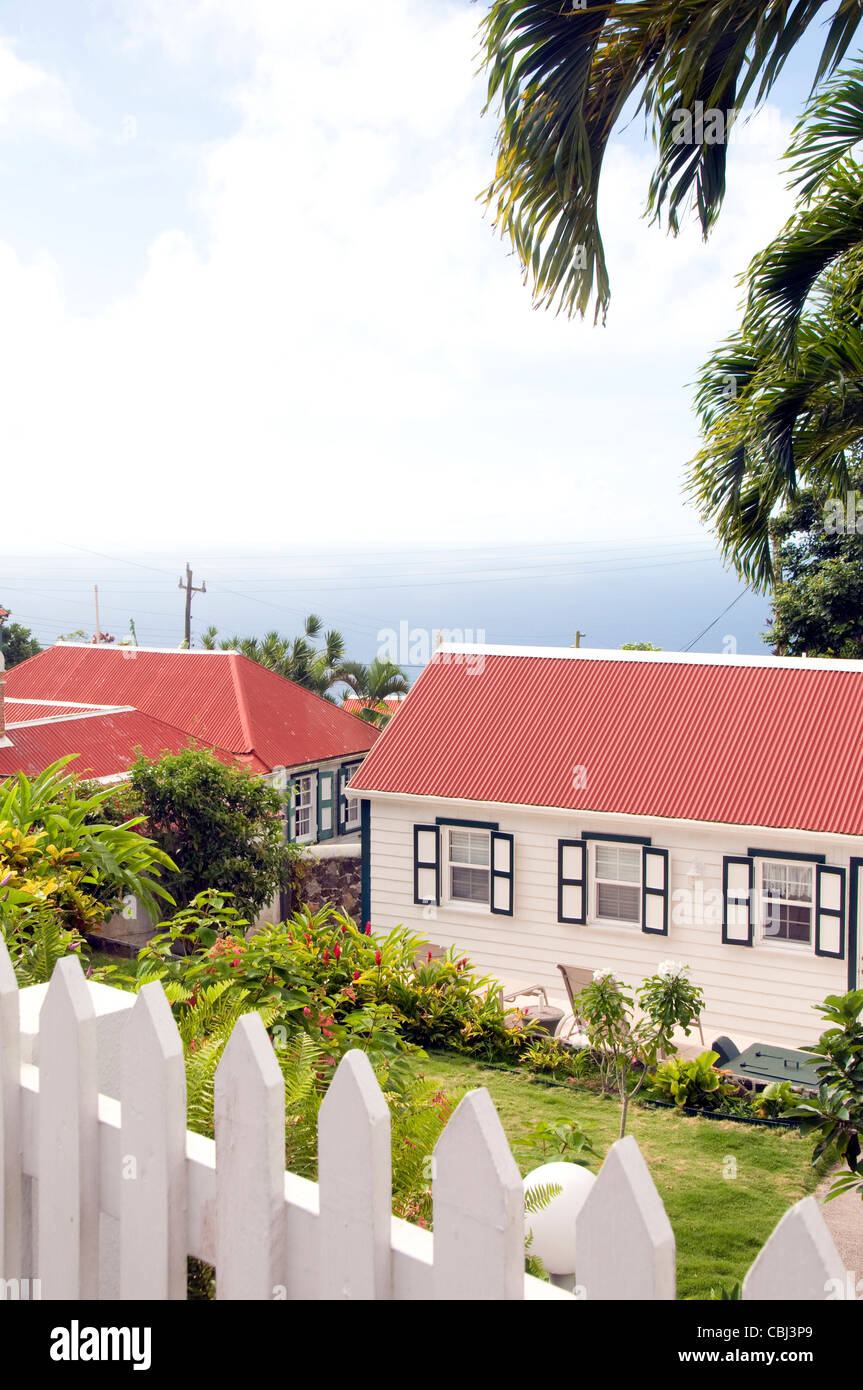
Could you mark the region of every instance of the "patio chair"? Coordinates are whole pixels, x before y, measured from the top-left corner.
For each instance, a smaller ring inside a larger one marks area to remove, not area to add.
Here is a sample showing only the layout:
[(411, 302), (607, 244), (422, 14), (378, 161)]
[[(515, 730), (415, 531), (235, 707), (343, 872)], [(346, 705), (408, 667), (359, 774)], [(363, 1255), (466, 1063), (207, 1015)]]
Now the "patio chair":
[(529, 1026), (534, 1029), (554, 1035), (557, 1028), (564, 1016), (563, 1011), (549, 1004), (546, 988), (538, 984), (531, 984), (516, 988), (505, 994), (502, 986), (499, 991), (499, 1000), (502, 1007), (522, 997), (534, 997), (538, 1003), (529, 1007), (510, 1011), (518, 1014), (518, 1026)]
[(557, 968), (562, 976), (567, 996), (572, 1012), (572, 1021), (565, 1034), (561, 1032), (559, 1036), (564, 1039), (570, 1036), (576, 1029), (581, 1030), (583, 1026), (583, 1020), (580, 1015), (576, 1003), (576, 996), (589, 984), (593, 982), (593, 971), (589, 969), (565, 964), (558, 963)]

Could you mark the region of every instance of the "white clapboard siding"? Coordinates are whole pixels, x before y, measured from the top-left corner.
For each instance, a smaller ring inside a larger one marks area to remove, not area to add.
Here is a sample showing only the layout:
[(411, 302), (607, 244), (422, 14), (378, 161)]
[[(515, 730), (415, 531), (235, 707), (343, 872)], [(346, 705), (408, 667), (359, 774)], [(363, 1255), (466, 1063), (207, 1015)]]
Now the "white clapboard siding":
[[(572, 1293), (524, 1274), (523, 1185), (491, 1099), (484, 1089), (465, 1095), (442, 1133), (432, 1158), (433, 1233), (391, 1216), (390, 1118), (366, 1054), (353, 1051), (341, 1060), (322, 1106), (319, 1125), (319, 1184), (284, 1171), (284, 1087), (281, 1071), (259, 1014), (242, 1016), (227, 1043), (216, 1077), (214, 1141), (185, 1130), (185, 1083), (179, 1035), (161, 986), (153, 983), (106, 1015), (111, 1024), (99, 1032), (92, 999), (100, 999), (73, 956), (58, 963), (41, 1009), (36, 1065), (15, 1060), (20, 1044), (16, 990), (5, 946), (0, 938), (0, 1072), (4, 1142), (0, 1147), (4, 1278), (21, 1283), (36, 1274), (45, 1299), (185, 1299), (187, 1255), (215, 1266), (218, 1299), (452, 1300), (669, 1299), (675, 1297), (675, 1246), (668, 1218), (634, 1138), (614, 1144), (574, 1223)], [(835, 1296), (849, 1281), (816, 1204), (810, 1197), (788, 1211), (750, 1269), (743, 1287), (746, 1299), (820, 1300)], [(112, 1085), (119, 1069), (104, 1066), (99, 1051), (117, 1046), (116, 1014), (124, 1013), (120, 1097), (98, 1093), (99, 1075)], [(114, 1275), (112, 1244), (99, 1241), (100, 1221), (117, 1227), (120, 1275)], [(36, 1230), (37, 1256), (18, 1267), (19, 1250), (32, 1250)], [(21, 1198), (32, 1186), (39, 1190), (36, 1211)]]
[[(403, 925), (437, 943), (464, 951), (480, 973), (489, 973), (508, 984), (537, 983), (561, 1001), (565, 993), (557, 963), (613, 970), (634, 988), (668, 956), (685, 962), (706, 996), (702, 1019), (706, 1043), (724, 1033), (742, 1045), (757, 1040), (796, 1048), (821, 1033), (823, 1022), (815, 1007), (829, 994), (847, 990), (847, 961), (816, 956), (814, 950), (756, 937), (752, 947), (723, 943), (721, 920), (722, 865), (724, 855), (745, 855), (749, 846), (807, 854), (824, 854), (829, 864), (849, 866), (849, 840), (799, 831), (756, 830), (637, 818), (596, 818), (589, 814), (423, 798), (371, 798), (371, 915), (377, 932)], [(557, 919), (558, 841), (588, 832), (644, 836), (668, 853), (668, 935), (652, 935), (635, 926), (560, 923)], [(492, 822), (515, 837), (514, 915), (510, 917), (452, 904), (424, 905), (413, 901), (413, 826), (434, 823), (437, 816)]]

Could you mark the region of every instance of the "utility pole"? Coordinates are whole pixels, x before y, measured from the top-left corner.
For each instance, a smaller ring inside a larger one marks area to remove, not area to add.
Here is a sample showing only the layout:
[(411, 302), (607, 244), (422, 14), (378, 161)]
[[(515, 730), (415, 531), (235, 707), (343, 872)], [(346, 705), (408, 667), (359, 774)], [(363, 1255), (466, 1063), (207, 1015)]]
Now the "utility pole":
[(192, 571), (187, 561), (186, 570), (186, 580), (180, 578), (178, 588), (186, 590), (185, 617), (185, 642), (186, 648), (190, 648), (191, 642), (191, 612), (192, 594), (197, 593), (206, 593), (206, 585), (204, 581), (198, 589), (192, 583)]
[(91, 645), (96, 645), (109, 644), (114, 642), (114, 637), (101, 631), (99, 609), (98, 585), (94, 585), (94, 592), (95, 604), (96, 630)]

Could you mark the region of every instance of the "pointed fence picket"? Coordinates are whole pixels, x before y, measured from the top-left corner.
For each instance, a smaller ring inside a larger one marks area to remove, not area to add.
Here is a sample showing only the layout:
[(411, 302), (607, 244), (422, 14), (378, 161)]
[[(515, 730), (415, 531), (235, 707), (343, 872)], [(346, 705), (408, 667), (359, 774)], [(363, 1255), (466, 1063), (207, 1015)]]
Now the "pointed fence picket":
[(676, 1255), (674, 1234), (663, 1205), (634, 1137), (628, 1136), (613, 1145), (575, 1221), (575, 1256), (577, 1281), (594, 1299), (643, 1300), (675, 1299), (676, 1293)]
[(433, 1161), (433, 1216), (435, 1235), (435, 1297), (442, 1299), (514, 1299), (524, 1297), (524, 1203), (522, 1181), (489, 1093), (484, 1089), (471, 1092), (462, 1099), (436, 1145)]
[(17, 983), (8, 953), (0, 939), (0, 1278), (6, 1277), (6, 1271), (20, 1271), (23, 1257), (21, 1238), (22, 1210), (21, 1126), (19, 999)]
[(281, 1280), (284, 1251), (284, 1189), (285, 1091), (283, 1077), (259, 1013), (241, 1016), (227, 1043), (215, 1077), (216, 1197), (218, 1216), (215, 1243), (218, 1299), (272, 1299)]
[(44, 1297), (54, 1299), (93, 1299), (99, 1296), (99, 1136), (95, 1012), (78, 958), (70, 956), (57, 962), (40, 1015), (39, 1087), (37, 1140), (38, 1206), (38, 1275)]
[(186, 1292), (186, 1086), (183, 1048), (168, 1002), (160, 985), (153, 983), (144, 986), (130, 1011), (124, 1034), (121, 1089), (120, 1296), (124, 1299), (182, 1299)]
[[(184, 1299), (187, 1255), (215, 1266), (217, 1298), (375, 1300), (674, 1299), (676, 1246), (668, 1218), (634, 1138), (614, 1143), (571, 1228), (574, 1271), (566, 1277), (575, 1294), (524, 1274), (525, 1225), (522, 1182), (491, 1099), (484, 1089), (465, 1095), (442, 1133), (431, 1160), (434, 1234), (391, 1216), (390, 1115), (366, 1055), (352, 1051), (341, 1061), (319, 1112), (319, 1183), (284, 1172), (284, 1082), (259, 1014), (243, 1015), (233, 1030), (216, 1073), (214, 1141), (187, 1131), (184, 1055), (170, 1007), (158, 983), (122, 1000), (121, 1071), (103, 1066), (105, 1049), (117, 1047), (118, 999), (103, 987), (88, 985), (74, 956), (58, 962), (42, 1005), (37, 1039), (23, 1030), (25, 992), (18, 991), (5, 946), (0, 944), (0, 1297), (27, 1297), (30, 1287), (51, 1299), (115, 1298)], [(847, 1275), (814, 1199), (808, 1197), (787, 1212), (753, 1264), (742, 1287), (744, 1299), (826, 1299), (849, 1285)], [(120, 1241), (116, 1271), (106, 1229)], [(121, 1094), (98, 1094), (99, 1075)]]
[(367, 1057), (359, 1051), (348, 1054), (338, 1069), (320, 1108), (318, 1128), (318, 1181), (320, 1208), (321, 1265), (320, 1296), (333, 1299), (387, 1299), (391, 1297), (390, 1240), (392, 1189), (390, 1113)]

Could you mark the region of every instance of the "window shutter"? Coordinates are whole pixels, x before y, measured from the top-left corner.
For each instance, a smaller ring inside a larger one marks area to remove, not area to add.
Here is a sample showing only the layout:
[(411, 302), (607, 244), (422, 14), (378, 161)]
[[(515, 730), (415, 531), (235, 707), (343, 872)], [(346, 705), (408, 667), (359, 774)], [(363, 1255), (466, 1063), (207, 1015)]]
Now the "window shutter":
[(296, 835), (296, 813), (295, 809), (296, 783), (294, 779), (289, 779), (286, 788), (286, 805), (287, 831), (288, 841), (294, 842)]
[(669, 865), (668, 850), (643, 846), (642, 911), (642, 932), (650, 934), (667, 935), (669, 922), (668, 913)]
[(845, 929), (846, 871), (842, 868), (818, 864), (816, 868), (816, 902), (815, 955), (844, 960), (845, 952)]
[(514, 897), (514, 839), (513, 834), (491, 831), (491, 912), (500, 915), (513, 915)]
[(436, 825), (427, 825), (415, 824), (414, 829), (414, 902), (418, 904), (440, 904), (440, 828)]
[(581, 925), (586, 924), (586, 841), (579, 839), (559, 839), (558, 844), (558, 921)]
[(738, 944), (752, 947), (753, 942), (753, 901), (754, 868), (752, 856), (724, 856), (723, 861), (723, 913), (722, 940), (724, 944)]
[(327, 770), (321, 770), (318, 775), (317, 815), (318, 819), (318, 839), (323, 840), (333, 837), (334, 831), (334, 772)]

